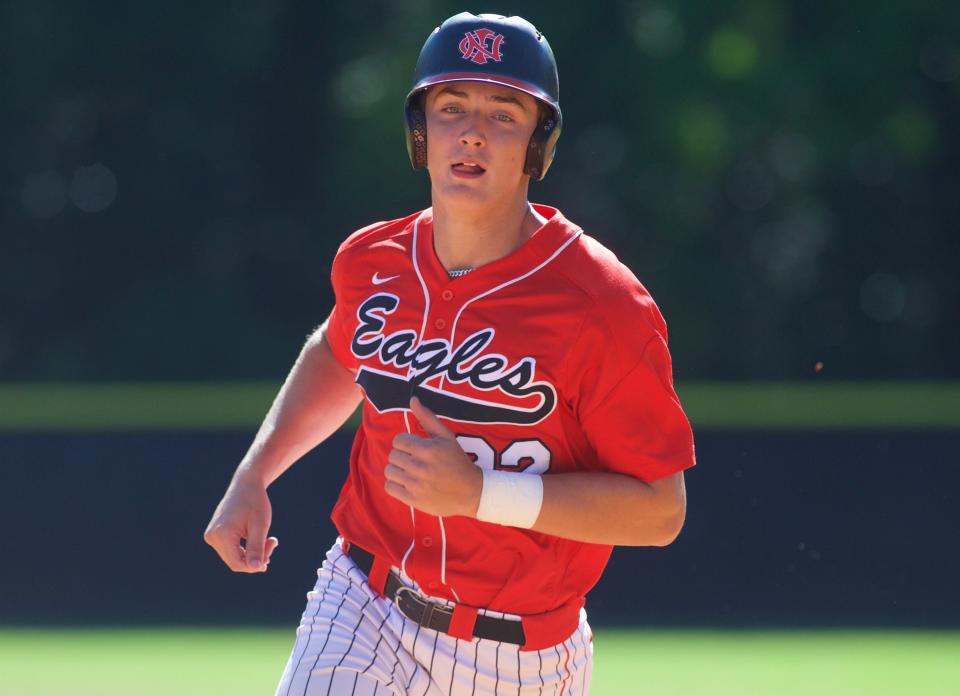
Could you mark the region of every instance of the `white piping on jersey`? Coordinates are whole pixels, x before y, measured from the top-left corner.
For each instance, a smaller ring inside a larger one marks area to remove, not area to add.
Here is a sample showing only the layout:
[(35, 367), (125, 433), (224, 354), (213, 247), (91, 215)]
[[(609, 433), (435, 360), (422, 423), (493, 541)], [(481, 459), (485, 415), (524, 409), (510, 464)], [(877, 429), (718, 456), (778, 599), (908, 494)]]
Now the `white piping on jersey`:
[[(401, 561), (401, 565), (400, 570), (405, 574), (407, 574), (405, 568), (406, 568), (405, 564), (409, 555), (412, 551), (415, 545), (415, 539), (413, 539), (410, 544)], [(414, 508), (410, 506), (412, 522), (413, 523), (414, 512)]]
[[(420, 271), (417, 253), (418, 247), (419, 224), (423, 216), (423, 212), (414, 222), (412, 248), (412, 259), (415, 271), (423, 292), (425, 302), (421, 327), (419, 335), (422, 341), (425, 332), (430, 306), (430, 297), (428, 288)], [(438, 521), (440, 526), (442, 543), (441, 552), (441, 583), (446, 586), (446, 536), (442, 516), (438, 516)], [(401, 562), (401, 570), (406, 573), (406, 562), (416, 543), (416, 538), (415, 534)], [(408, 411), (404, 411), (404, 418), (408, 433), (412, 432), (409, 424)], [(411, 504), (410, 508), (412, 525), (415, 530), (415, 510)], [(459, 603), (459, 596), (451, 585), (450, 590)], [(408, 369), (407, 378), (410, 378), (413, 368), (412, 363)]]
[[(412, 551), (415, 545), (415, 533), (410, 544), (401, 561), (401, 571), (406, 575), (406, 562), (409, 555)], [(411, 517), (411, 527), (415, 530), (415, 513), (413, 505), (409, 506)], [(404, 411), (403, 415), (407, 432), (410, 433), (411, 431), (408, 418), (408, 411)]]
[[(573, 235), (556, 249), (553, 254), (532, 269), (521, 275), (507, 281), (472, 298), (462, 305), (452, 324), (450, 338), (451, 342), (455, 335), (457, 324), (461, 315), (468, 305), (473, 302), (530, 276), (545, 266), (558, 256), (565, 248), (582, 234), (582, 230), (578, 230)], [(424, 293), (425, 304), (419, 340), (423, 340), (430, 304), (429, 291), (421, 273), (417, 253), (418, 245), (419, 223), (423, 216), (422, 212), (416, 220), (413, 228), (412, 259), (415, 271)], [(445, 575), (446, 563), (446, 536), (442, 517), (438, 517), (441, 531), (442, 542), (441, 555), (441, 582), (447, 586)], [(402, 567), (405, 567), (405, 562), (415, 543), (415, 538), (404, 557)], [(459, 597), (453, 587), (449, 586), (454, 597), (459, 601)], [(406, 411), (404, 415), (408, 431), (410, 431), (409, 423)], [(441, 374), (438, 387), (442, 389), (444, 378)], [(408, 379), (412, 368), (412, 364), (408, 371)], [(413, 516), (413, 506), (410, 512)]]
[[(421, 214), (415, 221), (413, 229), (412, 257), (414, 268), (424, 294), (425, 306), (420, 332), (421, 338), (425, 330), (430, 303), (429, 293), (424, 280), (420, 272), (417, 257), (417, 251), (418, 229), (420, 220), (424, 214)], [(406, 573), (406, 561), (415, 546), (416, 540), (416, 535), (414, 531), (410, 544), (401, 561), (401, 568), (402, 572)], [(409, 421), (409, 412), (404, 410), (404, 421), (408, 433), (412, 432)], [(415, 508), (410, 504), (411, 523), (412, 529), (415, 531)], [(408, 367), (407, 378), (410, 378), (412, 370), (412, 362), (410, 367)]]
[[(583, 233), (579, 228), (573, 235), (556, 249), (553, 254), (532, 269), (523, 274), (498, 285), (475, 296), (463, 304), (457, 314), (452, 324), (450, 338), (451, 342), (454, 337), (459, 319), (469, 304), (530, 276), (537, 272), (552, 261)], [(440, 385), (441, 389), (443, 385), (443, 375), (441, 375)]]
[[(445, 572), (446, 568), (446, 547), (447, 543), (446, 538), (445, 527), (443, 521), (443, 517), (438, 517), (441, 533), (442, 550), (441, 561), (441, 582), (445, 585), (447, 585)], [(450, 585), (450, 589), (456, 601), (460, 603), (460, 599), (454, 588)]]
[[(430, 307), (430, 300), (429, 291), (419, 268), (419, 264), (417, 255), (419, 222), (423, 216), (423, 213), (418, 217), (414, 224), (413, 231), (412, 254), (412, 259), (415, 271), (422, 288), (424, 296), (425, 304), (422, 323), (420, 333), (420, 340), (423, 340), (425, 330)], [(408, 368), (408, 378), (412, 368)]]

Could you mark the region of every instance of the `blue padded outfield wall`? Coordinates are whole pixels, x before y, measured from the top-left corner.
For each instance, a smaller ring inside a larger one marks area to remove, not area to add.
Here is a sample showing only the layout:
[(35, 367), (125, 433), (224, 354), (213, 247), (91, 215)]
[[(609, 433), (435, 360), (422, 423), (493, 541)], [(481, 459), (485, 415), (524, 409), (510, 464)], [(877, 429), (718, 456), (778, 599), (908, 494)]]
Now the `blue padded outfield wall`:
[[(663, 626), (864, 626), (960, 627), (958, 536), (960, 529), (960, 429), (830, 432), (716, 430), (696, 430), (698, 466), (687, 474), (689, 505), (687, 523), (679, 539), (669, 548), (617, 548), (603, 579), (588, 598), (588, 610), (594, 623)], [(306, 457), (271, 487), (275, 534), (281, 542), (266, 576), (232, 575), (201, 539), (203, 530), (231, 474), (253, 435), (250, 429), (206, 431), (0, 432), (0, 522), (4, 531), (4, 561), (0, 577), (0, 624), (296, 624), (324, 551), (335, 537), (328, 515), (343, 480), (352, 432), (344, 430)]]

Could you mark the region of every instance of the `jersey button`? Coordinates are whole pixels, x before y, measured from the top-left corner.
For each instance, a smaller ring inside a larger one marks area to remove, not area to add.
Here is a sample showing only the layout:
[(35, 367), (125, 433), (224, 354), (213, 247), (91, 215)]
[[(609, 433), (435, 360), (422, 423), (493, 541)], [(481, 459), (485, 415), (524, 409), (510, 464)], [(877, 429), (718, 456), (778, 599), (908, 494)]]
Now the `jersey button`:
[(437, 319), (434, 323), (435, 328), (439, 330), (443, 330), (446, 326), (446, 324), (445, 320), (441, 319)]
[(449, 301), (453, 299), (454, 295), (453, 291), (449, 290), (450, 289), (445, 289), (441, 294), (442, 300)]
[(428, 582), (428, 587), (429, 589), (433, 589), (437, 588), (438, 584), (436, 581), (432, 581)]
[(422, 538), (422, 542), (423, 546), (428, 547), (432, 546), (433, 542), (432, 538), (428, 536)]

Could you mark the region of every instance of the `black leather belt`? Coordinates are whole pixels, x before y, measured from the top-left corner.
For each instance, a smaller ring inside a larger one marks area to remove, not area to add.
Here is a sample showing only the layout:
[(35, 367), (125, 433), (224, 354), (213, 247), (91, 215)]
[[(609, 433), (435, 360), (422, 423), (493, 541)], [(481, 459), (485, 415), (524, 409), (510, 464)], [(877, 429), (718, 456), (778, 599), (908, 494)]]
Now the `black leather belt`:
[[(384, 596), (395, 604), (405, 616), (419, 625), (441, 632), (448, 633), (453, 613), (453, 608), (424, 599), (412, 589), (402, 584), (395, 572), (391, 571), (387, 574), (384, 589)], [(475, 637), (519, 645), (525, 644), (525, 637), (521, 620), (499, 619), (478, 613), (473, 632)], [(347, 555), (365, 575), (369, 575), (373, 565), (374, 557), (372, 553), (353, 544), (345, 544)]]

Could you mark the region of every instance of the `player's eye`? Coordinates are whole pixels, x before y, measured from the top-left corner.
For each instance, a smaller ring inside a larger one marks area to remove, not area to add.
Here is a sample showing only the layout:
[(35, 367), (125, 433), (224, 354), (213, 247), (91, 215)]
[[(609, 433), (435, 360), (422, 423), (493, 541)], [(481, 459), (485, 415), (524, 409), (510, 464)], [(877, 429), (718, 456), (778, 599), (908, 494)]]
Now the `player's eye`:
[(505, 113), (495, 114), (496, 119), (503, 122), (511, 122), (515, 120), (509, 115)]
[(462, 113), (463, 109), (459, 105), (455, 104), (451, 104), (441, 108), (441, 111), (449, 113)]

